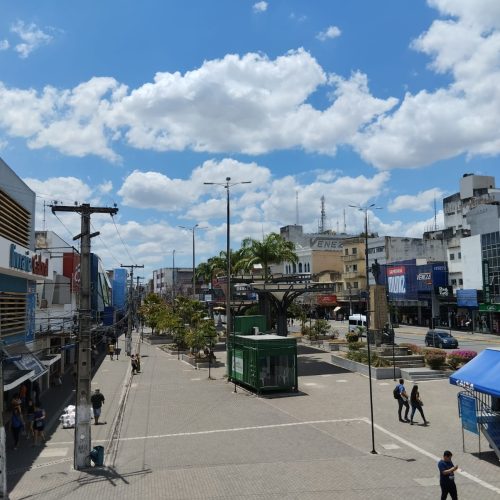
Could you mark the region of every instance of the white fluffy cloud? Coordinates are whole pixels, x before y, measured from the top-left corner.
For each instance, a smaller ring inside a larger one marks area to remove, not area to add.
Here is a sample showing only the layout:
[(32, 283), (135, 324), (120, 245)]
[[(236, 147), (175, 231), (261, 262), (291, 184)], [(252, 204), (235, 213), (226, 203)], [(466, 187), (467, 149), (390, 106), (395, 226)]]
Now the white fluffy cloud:
[(2, 39), (4, 40), (0, 40), (0, 51), (7, 50), (10, 46), (10, 44), (8, 40), (6, 39)]
[[(153, 81), (130, 91), (112, 78), (96, 77), (69, 90), (61, 90), (48, 86), (40, 92), (7, 87), (0, 83), (0, 104), (4, 112), (0, 118), (0, 125), (8, 135), (27, 138), (30, 148), (53, 147), (65, 154), (80, 156), (94, 154), (116, 162), (119, 158), (112, 148), (112, 142), (122, 139), (135, 148), (161, 151), (190, 149), (206, 152), (236, 152), (256, 155), (279, 149), (300, 147), (306, 150), (334, 154), (338, 145), (351, 142), (359, 129), (394, 106), (396, 99), (378, 99), (370, 95), (366, 75), (355, 73), (348, 79), (333, 75), (327, 76), (314, 58), (302, 48), (271, 60), (260, 54), (228, 55), (221, 59), (204, 62), (200, 68), (186, 73), (158, 73)], [(330, 92), (331, 105), (324, 110), (316, 109), (306, 102), (320, 87)]]
[[(24, 137), (31, 148), (53, 147), (64, 154), (79, 156), (94, 154), (115, 162), (121, 160), (113, 147), (119, 141), (135, 148), (159, 151), (180, 151), (188, 149), (201, 152), (258, 155), (278, 150), (301, 148), (306, 151), (334, 155), (340, 145), (353, 147), (365, 161), (381, 169), (412, 168), (461, 155), (499, 155), (500, 149), (500, 13), (498, 0), (427, 0), (441, 16), (413, 41), (409, 41), (409, 50), (416, 50), (428, 57), (430, 71), (449, 75), (451, 83), (441, 88), (406, 93), (400, 101), (393, 97), (382, 99), (371, 94), (367, 75), (358, 70), (348, 77), (326, 73), (313, 56), (301, 48), (271, 59), (260, 53), (232, 54), (208, 61), (186, 73), (168, 72), (157, 73), (152, 81), (131, 89), (110, 78), (93, 78), (71, 89), (45, 88), (41, 90), (12, 88), (0, 83), (0, 126), (6, 137)], [(322, 93), (330, 98), (328, 105), (320, 109), (311, 104), (311, 95)], [(15, 29), (20, 33), (37, 33), (37, 27), (20, 23)], [(340, 34), (338, 28), (331, 26), (321, 35), (327, 38)], [(34, 34), (32, 40), (47, 40), (43, 36)]]
[(265, 1), (258, 1), (260, 2), (256, 2), (253, 6), (253, 11), (256, 13), (261, 13), (266, 11), (268, 7), (268, 3)]
[(496, 111), (500, 106), (500, 7), (495, 0), (473, 2), (441, 0), (431, 0), (431, 5), (453, 18), (435, 20), (427, 31), (413, 41), (412, 48), (429, 56), (431, 61), (429, 67), (436, 72), (449, 74), (453, 80), (449, 86), (432, 91), (423, 90), (414, 95), (407, 93), (399, 107), (392, 113), (381, 117), (358, 136), (355, 143), (363, 158), (381, 168), (412, 167), (430, 164), (436, 161), (463, 154), (472, 155), (495, 155), (500, 153), (500, 116)]
[(331, 25), (333, 26), (330, 26), (325, 30), (317, 34), (316, 38), (321, 41), (325, 41), (329, 39), (337, 38), (341, 35), (341, 31), (337, 26)]
[(14, 48), (21, 58), (27, 58), (33, 51), (41, 46), (46, 45), (52, 41), (53, 37), (47, 33), (43, 32), (37, 25), (33, 23), (27, 24), (22, 21), (18, 21), (11, 26), (11, 32), (17, 34), (21, 40), (21, 43), (16, 44)]
[(406, 210), (421, 212), (432, 210), (434, 201), (440, 205), (444, 192), (438, 188), (433, 188), (428, 190), (422, 191), (415, 195), (401, 195), (396, 197), (389, 205), (389, 211), (394, 212)]

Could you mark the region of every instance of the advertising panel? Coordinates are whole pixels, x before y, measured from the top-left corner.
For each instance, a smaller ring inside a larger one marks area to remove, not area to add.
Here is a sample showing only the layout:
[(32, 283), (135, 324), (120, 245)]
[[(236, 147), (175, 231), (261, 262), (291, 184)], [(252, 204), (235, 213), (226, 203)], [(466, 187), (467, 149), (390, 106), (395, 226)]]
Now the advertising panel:
[(127, 270), (123, 268), (118, 268), (113, 270), (112, 295), (112, 301), (113, 305), (117, 310), (121, 310), (125, 308), (126, 301), (127, 285)]
[(75, 252), (68, 252), (63, 254), (63, 275), (71, 280), (71, 292), (79, 292), (81, 283), (80, 276), (80, 255)]
[(474, 397), (459, 393), (459, 406), (462, 425), (464, 429), (476, 434), (479, 434), (477, 420), (476, 401)]
[(387, 279), (389, 295), (393, 298), (398, 298), (403, 299), (406, 295), (406, 266), (387, 266)]
[(337, 296), (335, 295), (319, 295), (317, 298), (317, 304), (321, 306), (332, 306), (337, 304)]
[(25, 343), (29, 343), (34, 341), (35, 331), (35, 319), (36, 297), (36, 283), (32, 282), (28, 282), (27, 286), (26, 307), (26, 324), (25, 339)]
[(457, 303), (457, 307), (478, 307), (477, 294), (477, 289), (459, 289), (456, 291)]

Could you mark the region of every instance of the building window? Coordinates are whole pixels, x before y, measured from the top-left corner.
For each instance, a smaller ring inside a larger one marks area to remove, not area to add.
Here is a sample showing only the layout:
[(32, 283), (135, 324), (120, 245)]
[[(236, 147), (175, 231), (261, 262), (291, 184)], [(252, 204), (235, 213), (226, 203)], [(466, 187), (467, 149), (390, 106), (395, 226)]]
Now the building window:
[(456, 286), (457, 284), (457, 280), (455, 279), (451, 279), (451, 284), (452, 286)]
[(358, 282), (353, 282), (353, 284), (352, 288), (358, 289)]
[(458, 252), (458, 255), (457, 257), (460, 261), (461, 257), (461, 252)]
[(463, 285), (463, 279), (459, 279), (458, 281), (459, 285)]
[(450, 253), (450, 260), (454, 260), (455, 259), (455, 255), (452, 253)]
[(299, 263), (298, 267), (299, 271), (299, 273), (302, 273), (303, 272), (303, 268), (302, 263)]
[(352, 267), (352, 271), (355, 272), (357, 271), (357, 266), (355, 263)]
[(347, 256), (349, 252), (348, 253), (348, 249), (347, 247), (344, 251), (346, 256)]
[(357, 248), (352, 248), (352, 255), (357, 255)]

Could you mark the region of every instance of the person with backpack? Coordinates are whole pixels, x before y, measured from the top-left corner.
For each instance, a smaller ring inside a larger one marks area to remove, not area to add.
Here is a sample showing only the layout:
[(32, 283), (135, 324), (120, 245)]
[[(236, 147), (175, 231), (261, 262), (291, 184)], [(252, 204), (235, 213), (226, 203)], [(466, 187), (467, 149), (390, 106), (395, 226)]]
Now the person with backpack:
[[(398, 400), (398, 416), (400, 422), (411, 422), (408, 418), (409, 411), (410, 407), (408, 401), (408, 396), (405, 388), (403, 379), (399, 379), (399, 384), (394, 388), (393, 393), (394, 399)], [(403, 406), (405, 409), (405, 415), (403, 420), (402, 416), (402, 412)]]

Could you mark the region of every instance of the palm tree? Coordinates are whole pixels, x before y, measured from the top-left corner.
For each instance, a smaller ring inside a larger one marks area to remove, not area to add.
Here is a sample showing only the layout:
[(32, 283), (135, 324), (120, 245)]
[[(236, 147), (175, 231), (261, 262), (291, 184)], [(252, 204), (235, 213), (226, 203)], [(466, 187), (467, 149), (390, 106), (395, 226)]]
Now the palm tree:
[(264, 237), (262, 241), (257, 240), (250, 238), (246, 238), (242, 243), (242, 253), (243, 255), (242, 264), (246, 270), (250, 270), (255, 264), (261, 264), (263, 268), (264, 278), (266, 282), (269, 280), (269, 266), (272, 264), (278, 264), (285, 261), (295, 263), (299, 260), (295, 252), (295, 246), (293, 242), (287, 241), (277, 233), (270, 233)]

